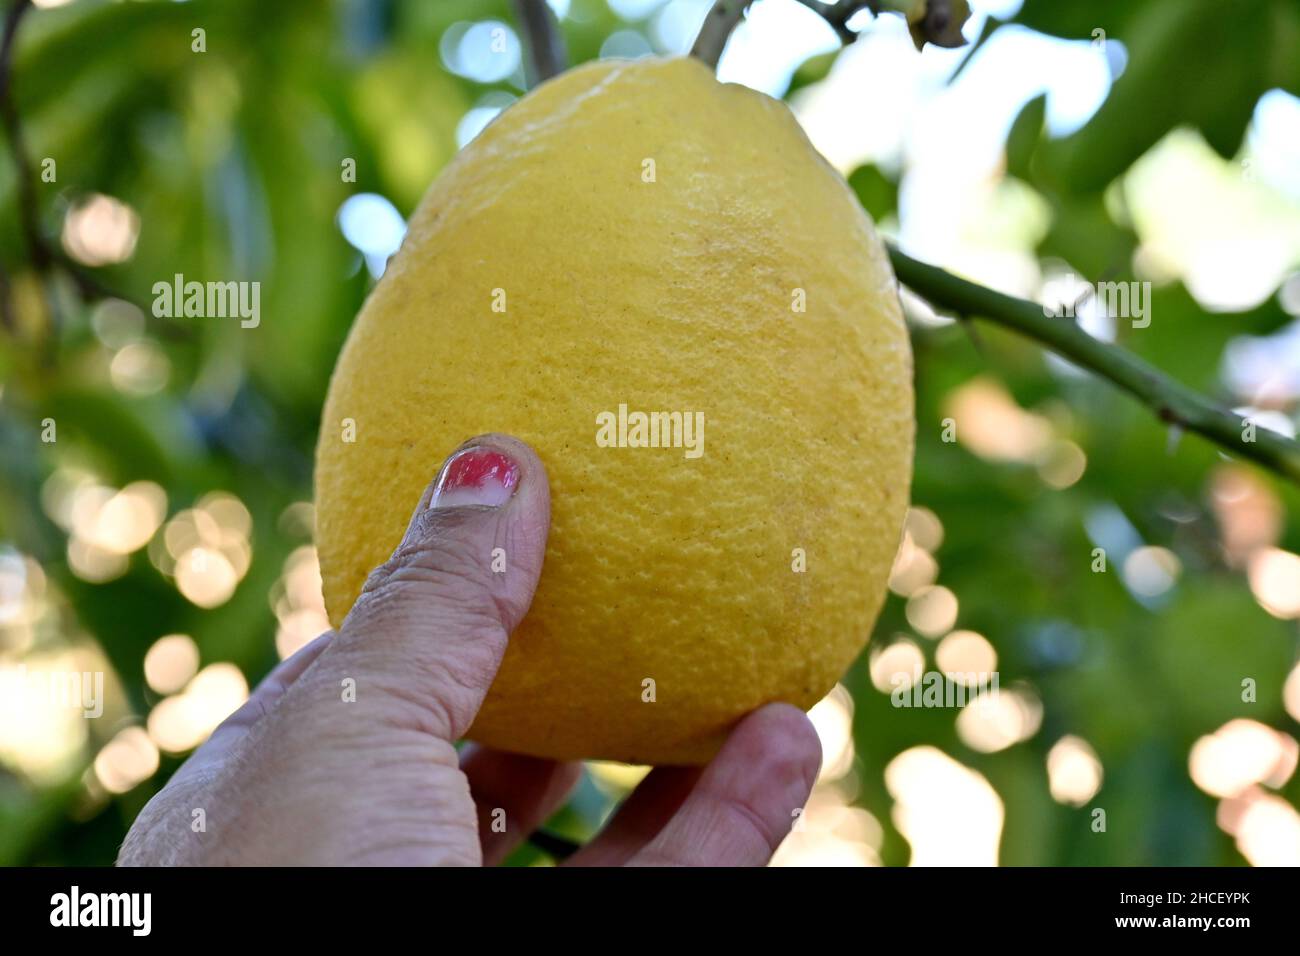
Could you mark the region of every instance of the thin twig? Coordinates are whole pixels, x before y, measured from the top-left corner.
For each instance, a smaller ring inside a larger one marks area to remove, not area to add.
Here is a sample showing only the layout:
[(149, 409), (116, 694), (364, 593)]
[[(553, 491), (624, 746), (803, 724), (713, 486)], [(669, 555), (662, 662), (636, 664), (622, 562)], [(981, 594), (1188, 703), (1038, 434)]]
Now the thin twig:
[(980, 34), (973, 43), (969, 45), (956, 69), (949, 75), (946, 82), (950, 87), (963, 74), (975, 57), (982, 49), (992, 35), (1006, 23), (995, 16), (989, 16), (986, 20)]
[(563, 38), (553, 12), (545, 0), (514, 0), (516, 14), (527, 40), (527, 70), (528, 86), (532, 87), (562, 72), (567, 68), (567, 54)]
[(967, 317), (976, 318), (1009, 328), (1108, 381), (1145, 403), (1163, 422), (1201, 435), (1232, 454), (1251, 460), (1300, 485), (1300, 443), (1262, 427), (1248, 428), (1243, 416), (1213, 402), (1125, 350), (1092, 337), (1075, 323), (1046, 315), (1042, 305), (1005, 295), (959, 278), (939, 268), (911, 258), (890, 245), (889, 254), (899, 280), (931, 305)]
[(844, 45), (852, 44), (858, 35), (847, 27), (848, 21), (860, 11), (868, 10), (876, 17), (882, 12), (879, 0), (836, 0), (836, 2), (821, 2), (821, 0), (797, 0), (802, 4), (820, 15), (835, 30)]
[[(834, 29), (844, 46), (851, 45), (858, 37), (858, 33), (848, 27), (848, 23), (858, 13), (865, 10), (878, 17), (885, 12), (894, 13), (904, 17), (918, 49), (926, 43), (947, 47), (962, 46), (965, 42), (960, 30), (970, 15), (966, 0), (927, 0), (919, 15), (906, 6), (888, 5), (879, 0), (796, 0), (820, 16)], [(690, 54), (715, 69), (731, 34), (739, 23), (752, 0), (715, 0), (704, 21)], [(960, 3), (959, 11), (954, 5)]]
[[(706, 16), (690, 53), (712, 68), (716, 67), (730, 35), (739, 24), (752, 0), (716, 0)], [(847, 45), (856, 40), (856, 34), (847, 27), (848, 21), (858, 12), (865, 9), (876, 15), (880, 13), (880, 0), (836, 0), (830, 3), (819, 0), (797, 0), (816, 13), (833, 27), (843, 43)]]

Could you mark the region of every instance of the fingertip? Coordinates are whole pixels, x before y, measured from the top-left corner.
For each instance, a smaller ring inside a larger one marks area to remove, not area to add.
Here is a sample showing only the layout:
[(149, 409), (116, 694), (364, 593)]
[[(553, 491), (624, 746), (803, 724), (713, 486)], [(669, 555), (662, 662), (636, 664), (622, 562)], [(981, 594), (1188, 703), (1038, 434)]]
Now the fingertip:
[(739, 723), (723, 748), (729, 755), (762, 766), (766, 772), (775, 775), (776, 779), (804, 782), (809, 793), (819, 774), (823, 757), (820, 739), (812, 722), (804, 711), (787, 703), (771, 703), (757, 709)]
[[(512, 506), (549, 517), (549, 482), (546, 470), (535, 450), (520, 439), (501, 433), (486, 433), (466, 440), (456, 447), (439, 466), (417, 504), (411, 524), (424, 512), (434, 508), (448, 508), (463, 505)], [(523, 499), (518, 506), (513, 505), (516, 499)]]
[(506, 456), (516, 463), (520, 471), (520, 491), (526, 486), (533, 486), (534, 490), (544, 491), (549, 501), (549, 478), (545, 467), (538, 453), (526, 442), (512, 435), (496, 432), (492, 432), (479, 435), (467, 440), (454, 452), (452, 457), (468, 449), (477, 447), (494, 450)]
[(630, 862), (653, 865), (764, 865), (789, 832), (806, 803), (820, 769), (821, 749), (817, 734), (805, 712), (786, 704), (772, 704), (763, 706), (740, 721), (676, 813), (661, 830)]

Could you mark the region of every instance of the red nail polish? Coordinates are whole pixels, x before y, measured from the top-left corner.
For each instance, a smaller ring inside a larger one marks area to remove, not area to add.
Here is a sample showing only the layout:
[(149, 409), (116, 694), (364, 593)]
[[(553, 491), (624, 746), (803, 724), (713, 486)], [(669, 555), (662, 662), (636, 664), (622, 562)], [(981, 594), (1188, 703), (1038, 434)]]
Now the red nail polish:
[(520, 472), (518, 465), (508, 456), (494, 449), (478, 447), (466, 449), (456, 454), (447, 462), (439, 479), (432, 502), (432, 507), (443, 507), (451, 505), (472, 504), (497, 506), (505, 503), (513, 494), (519, 482)]

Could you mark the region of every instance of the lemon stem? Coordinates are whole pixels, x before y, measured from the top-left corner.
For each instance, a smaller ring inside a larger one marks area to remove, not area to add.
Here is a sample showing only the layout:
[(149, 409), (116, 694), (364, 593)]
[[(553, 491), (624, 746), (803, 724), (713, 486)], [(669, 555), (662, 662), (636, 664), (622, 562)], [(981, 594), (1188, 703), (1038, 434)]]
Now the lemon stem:
[(731, 34), (741, 21), (752, 0), (716, 0), (707, 14), (689, 54), (699, 59), (715, 70), (722, 53)]
[(516, 15), (526, 37), (527, 84), (532, 87), (561, 72), (567, 67), (567, 54), (562, 36), (553, 12), (545, 0), (514, 0)]
[(1255, 427), (1250, 418), (1213, 402), (1122, 348), (1094, 338), (1071, 319), (1052, 316), (1040, 304), (999, 293), (912, 258), (891, 245), (887, 248), (899, 281), (938, 310), (953, 313), (963, 318), (986, 321), (1012, 330), (1097, 375), (1143, 402), (1165, 423), (1201, 435), (1236, 456), (1250, 460), (1300, 485), (1300, 443), (1263, 427)]

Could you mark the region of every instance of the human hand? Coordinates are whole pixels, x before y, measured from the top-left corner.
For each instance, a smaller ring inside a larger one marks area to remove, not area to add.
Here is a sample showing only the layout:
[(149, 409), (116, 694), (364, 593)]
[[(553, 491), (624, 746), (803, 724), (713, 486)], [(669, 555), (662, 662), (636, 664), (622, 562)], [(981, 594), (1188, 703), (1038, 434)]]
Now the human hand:
[[(473, 865), (498, 863), (562, 804), (580, 775), (580, 765), (520, 756), (471, 745), (458, 752), (454, 744), (469, 729), (502, 659), (509, 635), (527, 612), (541, 571), (549, 522), (549, 490), (544, 467), (530, 448), (513, 438), (491, 434), (471, 441), (449, 458), (415, 510), (404, 539), (389, 561), (375, 570), (341, 629), (321, 636), (277, 667), (145, 807), (127, 835), (118, 860), (121, 865)], [(661, 768), (651, 771), (602, 832), (568, 861), (579, 865), (760, 865), (767, 862), (806, 800), (819, 769), (820, 745), (807, 717), (793, 706), (772, 703), (743, 719), (707, 768)], [(488, 556), (499, 546), (512, 556), (506, 573), (493, 573)], [(356, 699), (344, 701), (349, 680)]]

